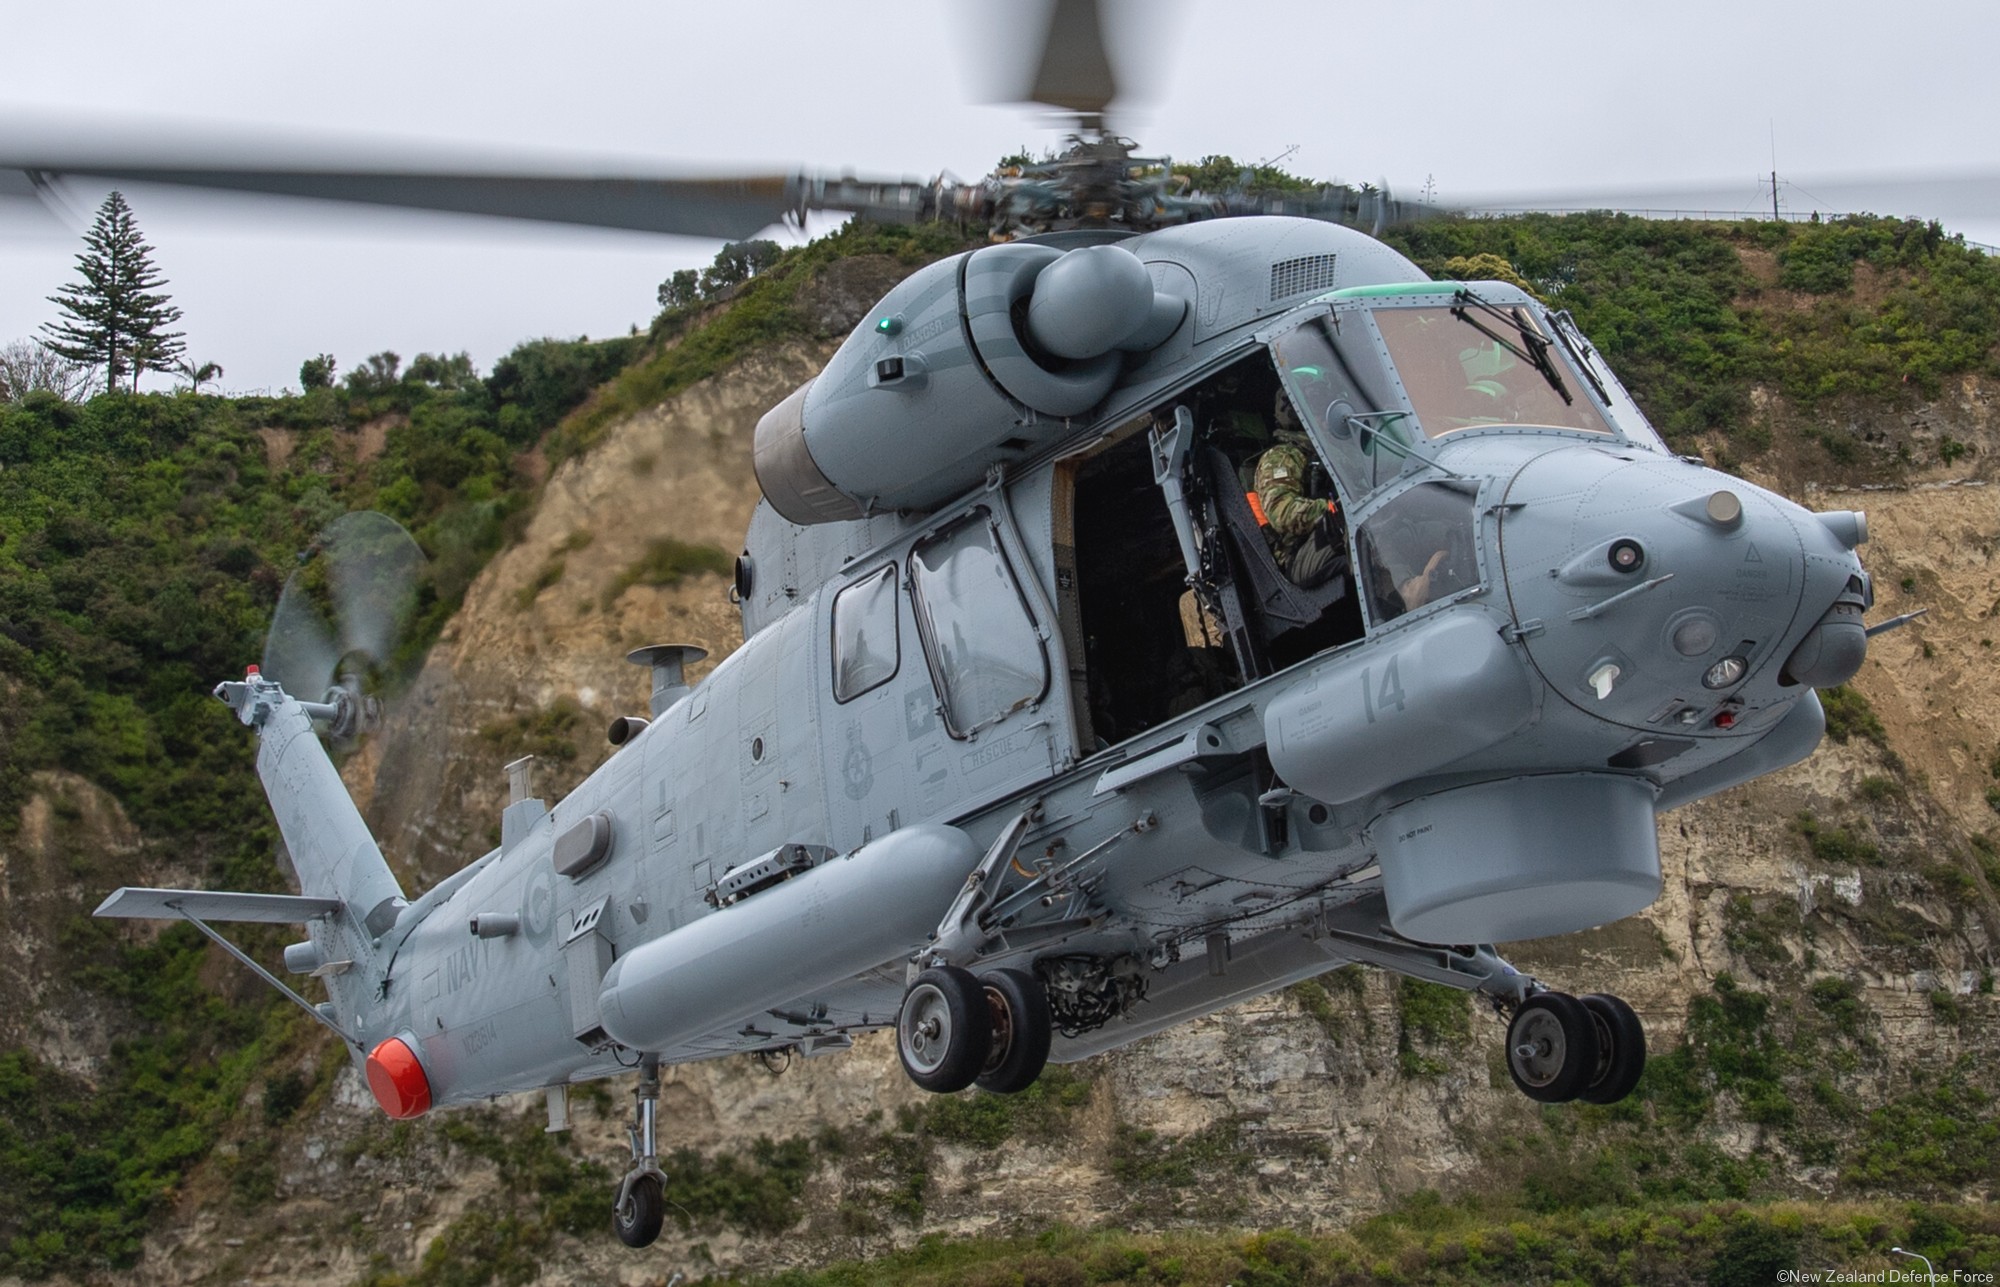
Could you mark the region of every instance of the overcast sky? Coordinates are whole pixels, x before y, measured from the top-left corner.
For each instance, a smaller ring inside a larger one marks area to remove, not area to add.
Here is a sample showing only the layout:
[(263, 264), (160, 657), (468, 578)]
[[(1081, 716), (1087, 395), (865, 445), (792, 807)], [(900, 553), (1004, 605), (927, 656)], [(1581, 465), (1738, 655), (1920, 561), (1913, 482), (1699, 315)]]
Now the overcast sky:
[[(1863, 204), (1882, 211), (1939, 217), (1974, 240), (2000, 245), (1999, 182), (1945, 210), (1942, 196), (1886, 180), (1968, 170), (2000, 173), (2000, 5), (1988, 0), (1917, 0), (1898, 7), (1847, 0), (1611, 5), (1602, 0), (1373, 4), (1296, 0), (1189, 0), (1137, 31), (1123, 80), (1144, 98), (1119, 123), (1151, 153), (1271, 158), (1304, 175), (1388, 181), (1406, 195), (1433, 179), (1440, 197), (1711, 186), (1718, 206), (1766, 208), (1774, 142), (1788, 206)], [(72, 5), (0, 0), (10, 57), (0, 91), (0, 131), (31, 132), (81, 117), (144, 118), (160, 130), (228, 126), (542, 151), (580, 150), (716, 169), (852, 168), (865, 174), (974, 177), (1015, 147), (1046, 148), (1059, 138), (1026, 108), (986, 105), (1001, 24), (1022, 5), (953, 3), (519, 3), (509, 0), (297, 4), (220, 0)], [(655, 286), (674, 269), (708, 263), (717, 243), (270, 201), (227, 204), (134, 186), (127, 193), (184, 317), (191, 359), (222, 363), (230, 390), (294, 386), (302, 358), (330, 351), (347, 370), (371, 352), (468, 351), (482, 369), (525, 337), (619, 334), (653, 316)], [(45, 299), (72, 276), (77, 234), (59, 224), (10, 218), (0, 223), (0, 343), (34, 334), (56, 311)], [(1884, 178), (1855, 198), (1834, 179), (1855, 175)], [(78, 186), (87, 213), (106, 189)]]

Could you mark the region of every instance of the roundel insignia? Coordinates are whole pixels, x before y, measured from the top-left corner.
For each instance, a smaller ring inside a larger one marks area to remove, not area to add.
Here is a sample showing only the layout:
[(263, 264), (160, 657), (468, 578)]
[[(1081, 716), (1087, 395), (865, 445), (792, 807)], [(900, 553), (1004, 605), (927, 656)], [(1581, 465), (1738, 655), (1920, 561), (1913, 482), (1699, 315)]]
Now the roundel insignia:
[(538, 864), (529, 879), (524, 892), (521, 916), (523, 932), (530, 943), (540, 945), (547, 940), (554, 924), (556, 898), (553, 869), (545, 864)]
[(847, 728), (848, 747), (843, 758), (842, 771), (845, 792), (849, 799), (859, 800), (867, 796), (873, 786), (872, 757), (863, 742), (859, 726), (851, 723)]

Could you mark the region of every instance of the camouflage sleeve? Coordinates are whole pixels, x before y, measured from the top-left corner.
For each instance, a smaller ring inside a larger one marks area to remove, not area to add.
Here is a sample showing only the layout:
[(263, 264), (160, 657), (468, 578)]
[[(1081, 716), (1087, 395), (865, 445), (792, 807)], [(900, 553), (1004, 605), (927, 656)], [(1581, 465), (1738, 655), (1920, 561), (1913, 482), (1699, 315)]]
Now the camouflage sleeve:
[(1307, 463), (1303, 450), (1287, 444), (1282, 444), (1266, 451), (1259, 461), (1255, 479), (1255, 490), (1273, 532), (1280, 538), (1296, 539), (1308, 535), (1325, 512), (1325, 502), (1306, 497)]

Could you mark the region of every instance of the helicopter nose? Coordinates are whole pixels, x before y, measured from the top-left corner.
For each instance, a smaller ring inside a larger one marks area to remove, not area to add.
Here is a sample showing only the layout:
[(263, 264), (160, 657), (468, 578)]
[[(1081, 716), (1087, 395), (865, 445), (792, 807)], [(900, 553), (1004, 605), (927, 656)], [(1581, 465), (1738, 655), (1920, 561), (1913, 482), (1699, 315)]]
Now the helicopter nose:
[(1553, 690), (1592, 716), (1631, 728), (1719, 734), (1761, 724), (1808, 687), (1824, 687), (1851, 677), (1865, 655), (1866, 578), (1852, 549), (1866, 538), (1861, 515), (1816, 515), (1750, 484), (1687, 461), (1577, 447), (1545, 454), (1526, 465), (1509, 484), (1501, 536), (1502, 562), (1515, 616), (1513, 630)]

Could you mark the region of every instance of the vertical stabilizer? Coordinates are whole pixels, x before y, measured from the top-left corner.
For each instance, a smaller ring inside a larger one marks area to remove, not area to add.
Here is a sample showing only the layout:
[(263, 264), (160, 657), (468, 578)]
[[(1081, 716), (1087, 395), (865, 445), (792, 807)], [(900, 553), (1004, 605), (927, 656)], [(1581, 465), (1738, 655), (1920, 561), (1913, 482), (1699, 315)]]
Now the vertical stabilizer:
[(407, 900), (313, 728), (315, 718), (334, 719), (334, 706), (300, 702), (253, 671), (244, 681), (219, 684), (215, 694), (232, 707), (244, 723), (258, 730), (260, 741), (256, 767), (306, 896), (338, 899), (345, 904), (352, 922), (372, 940), (389, 930)]

